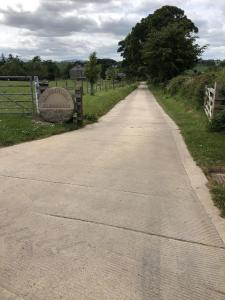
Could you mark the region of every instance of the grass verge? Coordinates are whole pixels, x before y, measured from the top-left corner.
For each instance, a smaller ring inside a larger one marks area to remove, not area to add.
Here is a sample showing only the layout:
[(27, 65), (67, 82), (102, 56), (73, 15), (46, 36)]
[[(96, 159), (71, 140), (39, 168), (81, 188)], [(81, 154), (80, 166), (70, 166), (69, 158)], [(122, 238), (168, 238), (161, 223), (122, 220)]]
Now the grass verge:
[[(43, 138), (77, 129), (73, 123), (58, 124), (54, 124), (37, 121), (33, 120), (32, 117), (14, 115), (6, 116), (0, 115), (0, 146), (7, 146), (16, 144), (27, 141)], [(95, 96), (85, 95), (84, 98), (84, 111), (85, 117), (84, 124), (85, 124), (97, 121), (99, 117), (100, 117), (106, 113), (117, 103), (124, 98), (136, 88), (135, 84), (127, 86), (102, 92), (99, 91)]]
[(84, 119), (87, 121), (95, 121), (106, 113), (121, 100), (123, 99), (134, 90), (137, 86), (136, 84), (135, 84), (124, 87), (122, 87), (106, 91), (102, 91), (95, 94), (97, 95), (92, 96), (88, 94), (87, 93), (84, 97)]
[[(208, 121), (202, 109), (197, 109), (197, 108), (191, 99), (186, 99), (178, 93), (174, 96), (172, 96), (162, 88), (158, 86), (151, 85), (150, 88), (159, 103), (175, 122), (179, 127), (191, 154), (196, 162), (203, 170), (208, 177), (209, 174), (209, 170), (213, 168), (220, 168), (225, 166), (225, 134), (223, 133), (210, 132), (208, 129)], [(210, 184), (215, 204), (221, 211), (221, 216), (225, 217), (225, 188), (220, 184), (213, 182)]]
[(224, 219), (225, 217), (225, 187), (220, 184), (214, 182), (212, 185), (211, 191), (212, 191), (213, 198), (215, 205), (219, 208), (221, 212), (221, 215)]

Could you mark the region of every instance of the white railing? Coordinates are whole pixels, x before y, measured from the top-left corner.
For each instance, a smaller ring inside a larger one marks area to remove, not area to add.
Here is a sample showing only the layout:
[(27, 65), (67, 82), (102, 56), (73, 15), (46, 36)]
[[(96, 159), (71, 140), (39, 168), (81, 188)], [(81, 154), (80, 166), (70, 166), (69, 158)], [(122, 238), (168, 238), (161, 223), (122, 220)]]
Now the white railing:
[(214, 117), (216, 113), (220, 112), (220, 111), (225, 109), (225, 99), (224, 88), (223, 84), (217, 84), (215, 81), (214, 88), (211, 88), (206, 86), (205, 89), (204, 109), (206, 114), (210, 121)]
[(204, 108), (205, 112), (207, 116), (210, 120), (214, 117), (215, 108), (216, 94), (217, 85), (215, 82), (214, 88), (210, 88), (207, 86), (206, 85), (205, 91)]

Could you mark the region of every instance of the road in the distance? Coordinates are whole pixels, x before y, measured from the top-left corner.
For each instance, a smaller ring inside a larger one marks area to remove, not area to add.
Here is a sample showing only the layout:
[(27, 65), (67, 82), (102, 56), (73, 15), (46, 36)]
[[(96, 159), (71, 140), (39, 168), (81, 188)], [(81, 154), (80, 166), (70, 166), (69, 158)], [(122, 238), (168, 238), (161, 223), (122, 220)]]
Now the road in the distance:
[(80, 130), (42, 140), (1, 149), (0, 154), (0, 300), (40, 299), (45, 300), (152, 300), (156, 299), (171, 300), (213, 300), (225, 300), (225, 246), (191, 186), (190, 181), (182, 163), (172, 134), (172, 130), (151, 94), (143, 85), (136, 90), (97, 123)]

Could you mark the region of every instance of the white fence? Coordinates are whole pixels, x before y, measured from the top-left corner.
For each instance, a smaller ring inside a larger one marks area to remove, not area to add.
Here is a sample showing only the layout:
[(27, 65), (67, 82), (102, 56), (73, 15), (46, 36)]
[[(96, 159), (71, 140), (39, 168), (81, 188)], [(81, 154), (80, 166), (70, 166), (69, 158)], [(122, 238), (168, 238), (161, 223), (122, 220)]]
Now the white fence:
[(215, 81), (214, 88), (206, 86), (205, 90), (204, 109), (206, 114), (210, 121), (213, 117), (214, 117), (215, 113), (223, 109), (225, 109), (225, 95), (221, 95), (222, 86), (218, 85)]

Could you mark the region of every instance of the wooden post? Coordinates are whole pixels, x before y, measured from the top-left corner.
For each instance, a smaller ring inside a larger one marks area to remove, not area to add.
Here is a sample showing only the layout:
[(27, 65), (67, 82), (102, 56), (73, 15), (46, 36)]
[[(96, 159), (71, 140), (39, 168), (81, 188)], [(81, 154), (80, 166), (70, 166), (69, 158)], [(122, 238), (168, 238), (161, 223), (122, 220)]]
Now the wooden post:
[(39, 100), (38, 102), (41, 93), (40, 90), (39, 81), (38, 76), (34, 76), (35, 91), (35, 95), (36, 109), (38, 115), (40, 114), (39, 107)]
[(75, 92), (75, 108), (74, 121), (78, 126), (82, 126), (83, 122), (83, 91), (82, 82), (80, 85), (76, 87)]

